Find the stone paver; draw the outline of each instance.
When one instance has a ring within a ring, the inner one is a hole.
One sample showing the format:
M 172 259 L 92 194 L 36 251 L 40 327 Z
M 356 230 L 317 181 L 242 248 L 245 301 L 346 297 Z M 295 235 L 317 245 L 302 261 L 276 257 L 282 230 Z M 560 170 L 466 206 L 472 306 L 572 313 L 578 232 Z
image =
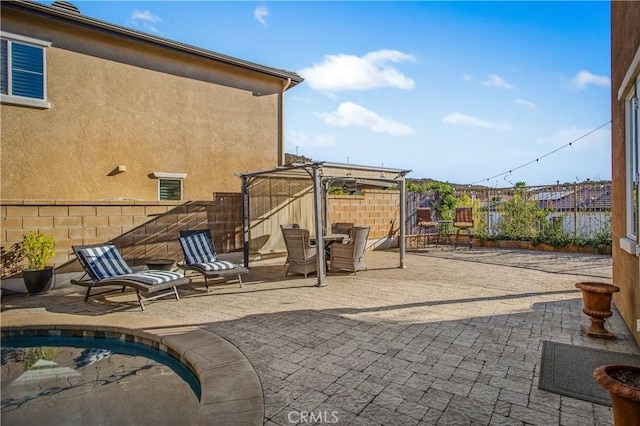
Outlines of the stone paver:
M 397 269 L 398 253 L 391 251 L 367 253 L 365 258 L 370 270 L 351 274 L 329 273 L 326 287 L 315 288 L 315 277 L 285 276 L 281 258 L 255 261 L 242 289 L 233 283 L 214 286 L 208 294 L 198 280 L 181 291 L 181 300 L 151 302 L 144 313 L 137 310 L 132 293 L 118 294 L 83 303 L 80 288 L 64 287 L 36 297 L 4 296 L 2 302 L 2 327 L 33 322 L 45 323 L 49 313 L 64 313 L 79 318 L 119 321 L 118 316 L 137 317 L 150 327 L 155 319 L 200 327 L 228 340 L 247 357 L 260 379 L 264 400 L 264 425 L 319 424 L 368 425 L 492 425 L 613 424 L 611 408 L 537 389 L 543 340 L 639 354 L 640 350 L 617 312 L 607 320 L 607 326 L 619 339 L 605 342 L 582 336 L 580 326 L 588 323 L 575 282 L 586 280 L 611 282 L 611 257 L 600 256 L 483 249 L 457 249 L 442 247 L 407 252 L 406 269 Z

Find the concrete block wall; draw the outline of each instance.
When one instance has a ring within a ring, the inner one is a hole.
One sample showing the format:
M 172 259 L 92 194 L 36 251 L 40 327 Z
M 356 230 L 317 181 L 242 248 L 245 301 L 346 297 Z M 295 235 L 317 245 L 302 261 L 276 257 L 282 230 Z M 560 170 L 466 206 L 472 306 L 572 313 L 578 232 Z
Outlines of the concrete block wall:
M 371 226 L 369 240 L 383 240 L 388 238 L 397 237 L 399 230 L 399 207 L 400 193 L 396 190 L 362 190 L 362 195 L 329 195 L 329 228 L 332 223 L 340 222 Z
M 178 230 L 208 228 L 212 231 L 216 251 L 222 253 L 242 249 L 242 197 L 236 193 L 215 193 L 212 201 L 170 202 L 147 202 L 122 200 L 97 202 L 85 202 L 54 200 L 3 200 L 0 209 L 0 218 L 2 261 L 2 279 L 14 276 L 26 264 L 17 251 L 24 234 L 32 230 L 55 236 L 56 254 L 49 264 L 55 265 L 57 273 L 76 272 L 80 270 L 71 246 L 101 243 L 111 241 L 117 246 L 127 260 L 135 260 L 134 264 L 141 263 L 144 259 L 167 258 L 182 260 L 182 254 L 178 241 Z

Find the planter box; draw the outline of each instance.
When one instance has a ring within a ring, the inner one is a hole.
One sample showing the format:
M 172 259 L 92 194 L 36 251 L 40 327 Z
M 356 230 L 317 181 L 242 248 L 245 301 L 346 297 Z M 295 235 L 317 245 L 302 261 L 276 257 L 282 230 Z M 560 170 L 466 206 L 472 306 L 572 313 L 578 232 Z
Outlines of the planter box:
M 481 240 L 473 237 L 473 247 L 480 247 L 496 248 L 509 249 L 516 249 L 538 251 L 560 252 L 569 253 L 594 254 L 611 255 L 611 246 L 607 246 L 600 248 L 589 246 L 584 246 L 580 247 L 573 245 L 569 245 L 559 248 L 557 248 L 547 244 L 539 244 L 535 245 L 528 241 L 496 240 Z

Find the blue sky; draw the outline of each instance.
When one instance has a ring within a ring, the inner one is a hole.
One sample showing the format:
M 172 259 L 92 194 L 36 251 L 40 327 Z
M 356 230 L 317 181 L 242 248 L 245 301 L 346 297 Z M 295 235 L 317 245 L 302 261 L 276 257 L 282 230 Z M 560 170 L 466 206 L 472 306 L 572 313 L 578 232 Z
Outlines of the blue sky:
M 610 127 L 610 68 L 610 3 L 601 1 L 471 2 L 445 1 L 441 2 L 291 1 L 261 2 L 171 1 L 75 1 L 82 14 L 257 63 L 299 73 L 306 81 L 286 93 L 285 141 L 287 152 L 307 156 L 314 160 L 410 169 L 409 178 L 430 178 L 446 182 L 504 187 L 523 180 L 530 185 L 611 178 Z

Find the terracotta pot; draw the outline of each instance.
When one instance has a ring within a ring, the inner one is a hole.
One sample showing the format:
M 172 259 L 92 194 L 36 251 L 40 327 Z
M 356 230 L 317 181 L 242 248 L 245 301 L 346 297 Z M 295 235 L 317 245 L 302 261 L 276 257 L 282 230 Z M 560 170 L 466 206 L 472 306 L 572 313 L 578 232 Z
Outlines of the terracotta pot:
M 590 317 L 590 328 L 583 327 L 582 330 L 585 335 L 592 337 L 613 339 L 616 337 L 604 328 L 605 318 L 612 316 L 611 306 L 612 294 L 620 290 L 617 286 L 605 283 L 597 282 L 579 282 L 574 285 L 582 290 L 583 304 L 583 312 Z
M 623 365 L 608 365 L 598 367 L 593 373 L 595 380 L 603 387 L 608 390 L 611 398 L 614 418 L 614 424 L 617 426 L 628 426 L 637 425 L 640 420 L 640 367 Z

